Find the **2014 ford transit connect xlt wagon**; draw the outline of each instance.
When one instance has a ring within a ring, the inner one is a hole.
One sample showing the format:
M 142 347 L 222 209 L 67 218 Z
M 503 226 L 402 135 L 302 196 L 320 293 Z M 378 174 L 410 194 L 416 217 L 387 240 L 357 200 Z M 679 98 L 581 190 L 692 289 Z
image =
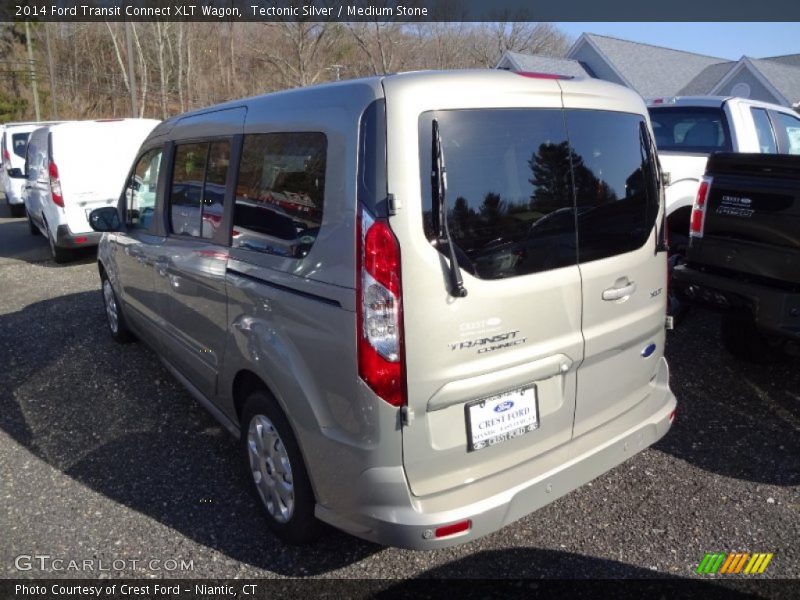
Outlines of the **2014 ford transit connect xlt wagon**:
M 645 105 L 634 92 L 605 82 L 533 77 L 498 70 L 403 74 L 317 86 L 236 101 L 172 118 L 156 127 L 140 151 L 117 210 L 102 207 L 90 215 L 94 228 L 110 232 L 99 243 L 99 265 L 110 332 L 120 342 L 134 334 L 156 350 L 169 369 L 217 419 L 242 440 L 242 454 L 272 530 L 286 542 L 312 540 L 323 521 L 368 540 L 409 548 L 432 549 L 472 540 L 501 528 L 591 480 L 661 438 L 670 427 L 676 406 L 664 357 L 666 258 L 660 178 Z

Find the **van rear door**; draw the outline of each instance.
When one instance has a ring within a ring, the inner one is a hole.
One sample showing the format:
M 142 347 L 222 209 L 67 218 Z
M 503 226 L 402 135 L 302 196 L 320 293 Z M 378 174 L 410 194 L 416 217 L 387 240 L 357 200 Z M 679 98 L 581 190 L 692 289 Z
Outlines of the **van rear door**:
M 133 119 L 108 122 L 77 122 L 64 124 L 52 129 L 52 159 L 57 166 L 64 200 L 64 212 L 67 225 L 73 234 L 91 232 L 87 216 L 93 209 L 116 204 L 120 193 L 125 184 L 125 177 L 142 143 L 158 121 L 148 119 Z
M 580 274 L 576 262 L 574 210 L 571 198 L 567 144 L 558 85 L 553 81 L 535 81 L 512 74 L 496 75 L 508 96 L 486 86 L 485 77 L 458 75 L 458 89 L 442 83 L 441 90 L 400 85 L 402 78 L 385 79 L 388 130 L 387 149 L 388 189 L 396 198 L 397 214 L 389 220 L 400 245 L 408 412 L 403 427 L 403 462 L 412 494 L 422 496 L 469 484 L 547 452 L 571 439 L 576 385 L 576 367 L 582 358 Z M 446 214 L 468 294 L 455 299 L 450 286 L 448 254 L 438 242 L 431 188 L 433 120 L 438 123 L 446 166 L 447 187 Z M 446 107 L 448 101 L 459 108 L 427 110 L 432 98 Z M 510 105 L 498 108 L 498 98 Z
M 571 148 L 578 216 L 578 253 L 582 285 L 585 357 L 579 368 L 574 431 L 576 437 L 617 417 L 647 397 L 663 354 L 665 334 L 666 254 L 658 245 L 660 214 L 660 193 L 654 153 L 644 115 L 635 113 L 640 100 L 590 99 L 592 107 L 600 103 L 610 110 L 591 110 L 585 95 L 570 94 L 571 82 L 562 82 L 567 126 Z

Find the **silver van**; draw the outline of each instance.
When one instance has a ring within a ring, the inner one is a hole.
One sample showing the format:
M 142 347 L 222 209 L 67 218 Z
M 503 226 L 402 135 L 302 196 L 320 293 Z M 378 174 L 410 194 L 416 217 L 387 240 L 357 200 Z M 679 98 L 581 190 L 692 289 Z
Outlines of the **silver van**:
M 236 101 L 178 116 L 157 126 L 141 148 L 118 206 L 92 211 L 91 226 L 105 232 L 97 256 L 111 335 L 120 342 L 134 334 L 157 352 L 170 371 L 241 443 L 242 455 L 273 532 L 289 544 L 311 541 L 324 522 L 363 538 L 405 548 L 432 549 L 466 542 L 502 528 L 607 471 L 661 438 L 671 426 L 676 406 L 664 357 L 666 262 L 660 177 L 645 104 L 634 92 L 605 82 L 486 70 L 412 73 L 322 85 Z

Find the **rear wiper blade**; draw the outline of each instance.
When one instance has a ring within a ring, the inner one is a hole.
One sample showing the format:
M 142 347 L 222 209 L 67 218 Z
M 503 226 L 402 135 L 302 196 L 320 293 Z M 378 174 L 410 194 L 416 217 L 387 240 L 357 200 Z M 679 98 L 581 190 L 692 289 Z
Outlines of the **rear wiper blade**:
M 441 248 L 442 244 L 447 246 L 451 266 L 450 270 L 451 282 L 451 294 L 455 297 L 466 297 L 467 293 L 456 256 L 454 244 L 448 227 L 446 196 L 447 188 L 446 169 L 441 138 L 437 119 L 432 120 L 432 157 L 431 186 L 433 205 L 433 212 L 438 222 L 437 233 L 437 243 Z

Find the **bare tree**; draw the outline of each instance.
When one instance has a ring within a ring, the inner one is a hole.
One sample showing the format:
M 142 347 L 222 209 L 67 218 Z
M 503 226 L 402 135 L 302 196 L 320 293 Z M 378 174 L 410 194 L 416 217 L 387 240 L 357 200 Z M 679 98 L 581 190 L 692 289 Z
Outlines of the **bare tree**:
M 489 68 L 494 66 L 506 51 L 522 52 L 532 54 L 542 54 L 552 56 L 564 56 L 569 46 L 569 38 L 551 23 L 509 22 L 486 23 L 478 27 L 470 38 L 470 51 L 475 61 L 481 66 Z
M 321 59 L 333 45 L 335 36 L 331 34 L 333 29 L 329 23 L 318 23 L 304 21 L 263 23 L 275 40 L 275 44 L 265 44 L 263 52 L 260 56 L 262 60 L 275 68 L 283 84 L 289 87 L 309 85 L 318 81 L 327 65 L 322 64 Z
M 368 61 L 372 74 L 385 74 L 393 72 L 402 67 L 398 49 L 409 38 L 404 33 L 401 23 L 390 21 L 381 21 L 376 19 L 368 22 L 349 23 L 347 27 L 362 54 Z M 379 6 L 387 3 L 378 3 Z

